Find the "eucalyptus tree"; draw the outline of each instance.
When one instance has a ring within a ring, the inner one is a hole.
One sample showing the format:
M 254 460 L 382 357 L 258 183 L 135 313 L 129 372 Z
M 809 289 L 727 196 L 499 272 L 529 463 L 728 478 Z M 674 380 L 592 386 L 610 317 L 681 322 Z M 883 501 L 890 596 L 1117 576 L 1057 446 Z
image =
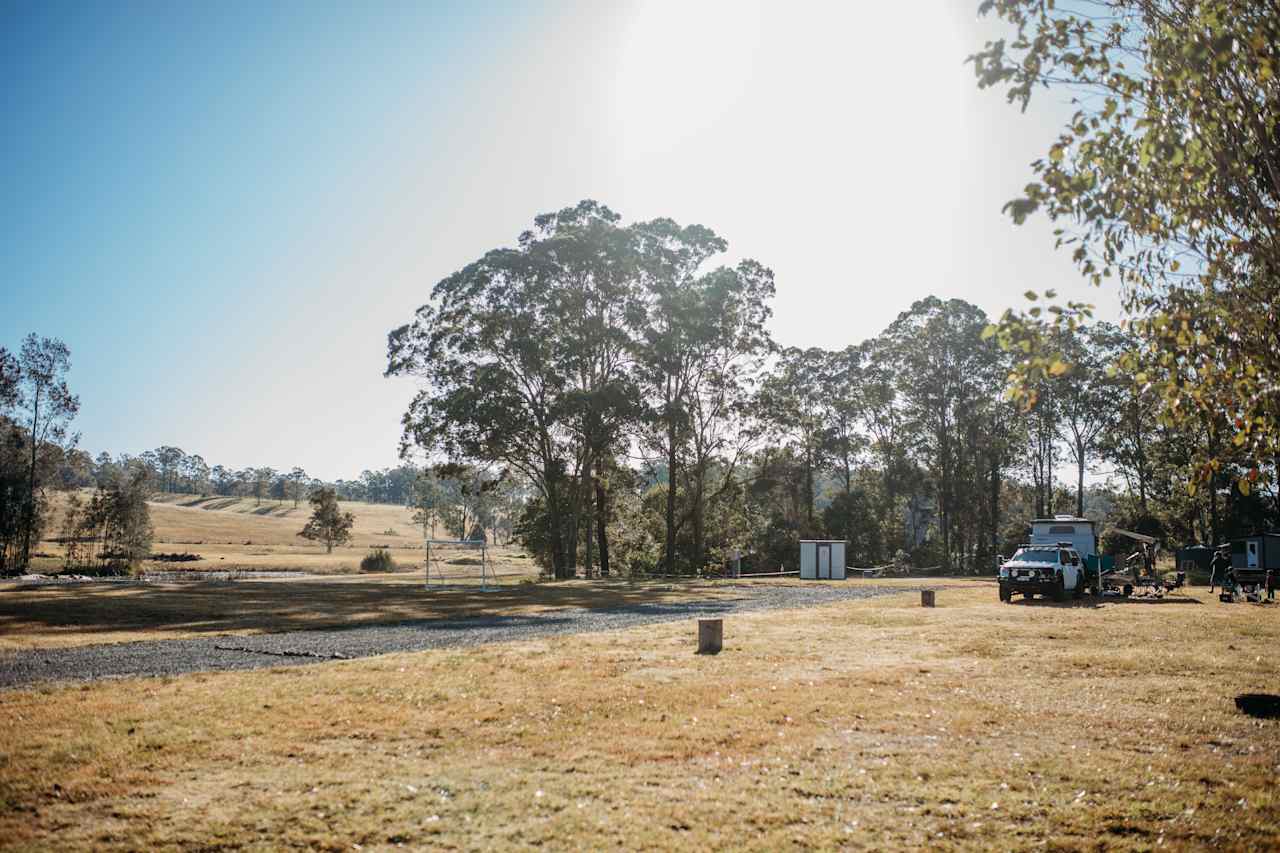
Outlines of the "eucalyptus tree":
M 1027 462 L 1035 492 L 1034 514 L 1038 517 L 1046 517 L 1054 513 L 1054 481 L 1058 458 L 1057 454 L 1059 437 L 1058 424 L 1061 411 L 1061 403 L 1058 393 L 1060 387 L 1056 377 L 1044 377 L 1033 388 L 1034 395 L 1024 416 L 1026 427 L 1024 434 L 1027 440 Z
M 1089 461 L 1098 453 L 1103 434 L 1115 424 L 1116 380 L 1107 373 L 1119 353 L 1123 340 L 1119 329 L 1109 324 L 1099 323 L 1080 327 L 1060 345 L 1073 369 L 1054 381 L 1058 406 L 1057 431 L 1076 467 L 1076 515 L 1081 518 L 1084 513 L 1084 478 Z
M 1016 223 L 1041 210 L 1060 227 L 1058 245 L 1069 249 L 1082 274 L 1096 284 L 1118 279 L 1143 350 L 1126 357 L 1127 371 L 1170 423 L 1186 419 L 1190 429 L 1200 407 L 1226 412 L 1232 435 L 1223 447 L 1246 452 L 1254 461 L 1237 486 L 1247 494 L 1264 464 L 1280 452 L 1280 348 L 1275 347 L 1275 306 L 1280 275 L 1280 9 L 1265 0 L 1117 0 L 1101 3 L 1047 3 L 1042 0 L 985 0 L 979 10 L 995 13 L 1013 27 L 1012 37 L 990 42 L 972 58 L 980 87 L 1005 87 L 1009 100 L 1025 107 L 1038 87 L 1071 91 L 1078 107 L 1044 157 L 1033 164 L 1035 179 L 1006 208 Z M 1050 341 L 1037 334 L 1036 309 L 1006 316 L 998 332 L 1001 343 L 1022 353 L 1018 369 L 1023 390 L 1063 360 Z M 1054 306 L 1056 323 L 1071 328 L 1089 312 L 1081 305 Z M 1204 481 L 1220 469 L 1202 457 L 1196 473 Z
M 955 510 L 964 497 L 960 475 L 965 447 L 959 436 L 961 422 L 982 412 L 980 402 L 990 398 L 1001 388 L 1001 377 L 994 347 L 983 342 L 980 336 L 987 325 L 986 315 L 977 307 L 958 299 L 944 301 L 932 296 L 914 303 L 909 311 L 903 312 L 884 333 L 898 361 L 897 382 L 908 412 L 920 432 L 917 451 L 935 480 L 944 568 L 951 568 Z
M 162 491 L 168 493 L 176 492 L 178 485 L 177 479 L 186 457 L 185 452 L 180 448 L 172 446 L 163 446 L 155 450 L 155 457 Z
M 310 482 L 310 477 L 303 468 L 295 466 L 290 472 L 288 476 L 288 492 L 293 502 L 294 508 L 297 508 L 301 499 L 305 498 Z
M 854 473 L 860 456 L 869 443 L 861 428 L 866 416 L 864 412 L 864 380 L 863 367 L 865 356 L 865 347 L 851 344 L 842 350 L 829 353 L 816 400 L 822 408 L 828 424 L 829 457 L 836 463 L 845 495 L 851 495 Z
M 545 283 L 553 299 L 550 317 L 556 328 L 556 356 L 561 362 L 568 383 L 566 397 L 568 427 L 577 434 L 577 490 L 570 504 L 570 527 L 576 542 L 579 528 L 585 526 L 585 571 L 589 577 L 595 564 L 593 543 L 597 543 L 603 573 L 608 573 L 607 526 L 591 525 L 597 506 L 608 502 L 602 472 L 628 425 L 634 421 L 640 409 L 633 368 L 638 327 L 645 315 L 632 230 L 619 225 L 620 215 L 592 200 L 535 218 L 535 228 L 521 239 L 536 240 L 546 276 Z
M 70 350 L 61 340 L 29 334 L 24 340 L 18 358 L 18 406 L 29 446 L 27 456 L 27 490 L 20 515 L 22 541 L 19 559 L 21 567 L 28 564 L 32 545 L 39 523 L 38 491 L 41 480 L 41 454 L 52 448 L 61 448 L 65 442 L 73 444 L 77 438 L 69 434 L 69 426 L 79 409 L 79 398 L 71 392 L 66 380 L 70 367 Z
M 17 403 L 19 396 L 20 369 L 18 359 L 4 348 L 0 346 L 0 417 L 5 417 L 8 413 Z
M 877 515 L 887 541 L 898 541 L 901 530 L 895 515 L 902 481 L 911 475 L 908 457 L 910 438 L 903 401 L 898 391 L 897 376 L 898 363 L 890 340 L 883 335 L 859 344 L 861 368 L 859 400 L 863 425 L 870 440 L 869 448 L 880 469 L 881 481 L 881 496 Z
M 829 352 L 816 347 L 805 349 L 790 347 L 781 352 L 772 372 L 762 385 L 759 403 L 770 422 L 773 436 L 793 449 L 802 466 L 804 519 L 811 528 L 815 521 L 815 482 L 818 475 L 826 466 L 831 445 L 829 428 L 823 408 L 822 398 L 829 367 Z
M 186 482 L 186 488 L 190 491 L 202 495 L 207 494 L 209 488 L 211 468 L 200 454 L 192 454 L 185 457 L 183 464 L 183 476 Z
M 664 568 L 668 574 L 676 573 L 677 498 L 682 465 L 682 452 L 689 440 L 692 421 L 690 399 L 708 349 L 713 346 L 718 327 L 708 319 L 710 275 L 701 270 L 707 261 L 727 248 L 727 243 L 704 225 L 682 226 L 666 218 L 632 225 L 639 280 L 644 294 L 645 314 L 637 344 L 637 374 L 646 404 L 644 442 L 660 456 L 666 467 Z
M 765 325 L 772 312 L 769 304 L 775 292 L 773 272 L 753 260 L 744 260 L 734 268 L 721 267 L 694 281 L 698 298 L 692 303 L 697 313 L 689 319 L 702 325 L 702 331 L 692 338 L 701 344 L 693 347 L 688 387 L 688 499 L 692 546 L 691 561 L 696 570 L 707 562 L 707 505 L 733 493 L 741 462 L 759 437 L 760 427 L 750 415 L 750 398 L 760 379 L 772 342 Z
M 557 577 L 570 576 L 576 561 L 576 538 L 590 462 L 616 433 L 620 410 L 633 399 L 626 392 L 625 336 L 618 328 L 629 320 L 631 309 L 625 296 L 632 253 L 628 235 L 617 227 L 617 215 L 592 201 L 535 219 L 534 228 L 521 234 L 516 248 L 496 249 L 438 283 L 414 320 L 389 335 L 387 375 L 414 375 L 424 382 L 404 418 L 403 451 L 415 446 L 453 458 L 500 463 L 524 476 L 540 492 L 547 517 L 553 571 Z
M 260 505 L 263 499 L 271 496 L 272 487 L 277 477 L 277 473 L 272 467 L 251 468 L 251 475 L 252 491 L 255 498 L 255 505 Z

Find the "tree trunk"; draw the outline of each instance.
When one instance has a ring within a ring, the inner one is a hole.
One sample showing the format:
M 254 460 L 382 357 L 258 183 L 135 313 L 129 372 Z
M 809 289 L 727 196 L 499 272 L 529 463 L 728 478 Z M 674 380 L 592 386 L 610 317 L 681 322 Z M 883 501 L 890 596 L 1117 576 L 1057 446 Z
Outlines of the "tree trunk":
M 608 516 L 607 509 L 608 505 L 606 492 L 598 478 L 595 483 L 596 513 L 596 519 L 598 542 L 600 572 L 602 577 L 608 577 L 610 573 L 607 531 Z
M 674 420 L 670 420 L 668 424 L 668 472 L 668 486 L 665 511 L 666 535 L 665 570 L 668 575 L 675 575 L 675 513 L 677 452 L 676 439 L 676 430 Z
M 584 485 L 585 493 L 582 499 L 583 508 L 582 513 L 585 528 L 583 537 L 584 551 L 584 577 L 588 579 L 592 577 L 594 562 L 594 503 L 591 499 L 592 495 L 593 485 L 590 466 L 588 465 L 585 472 L 586 478 Z
M 1217 473 L 1211 470 L 1209 481 L 1209 492 L 1211 531 L 1211 540 L 1208 544 L 1215 549 L 1220 543 L 1219 529 L 1218 498 L 1216 487 Z
M 692 509 L 691 513 L 693 544 L 693 568 L 696 574 L 705 567 L 706 548 L 705 511 L 705 485 L 707 461 L 704 453 L 699 449 L 690 498 Z
M 565 579 L 568 575 L 564 541 L 563 518 L 558 489 L 554 483 L 554 473 L 544 475 L 543 493 L 547 503 L 547 513 L 553 577 L 557 579 Z
M 1077 461 L 1078 471 L 1077 494 L 1077 517 L 1084 518 L 1083 484 L 1085 469 L 1085 459 L 1083 447 L 1077 445 Z
M 1046 455 L 1047 463 L 1045 473 L 1046 495 L 1045 518 L 1052 517 L 1054 510 L 1053 475 L 1054 475 L 1053 462 L 1054 461 L 1052 439 L 1046 448 Z
M 991 537 L 991 552 L 993 556 L 999 554 L 999 504 L 1000 482 L 1000 470 L 998 458 L 993 455 L 991 467 L 990 521 L 991 527 L 990 531 Z
M 807 448 L 805 455 L 805 485 L 806 519 L 811 528 L 813 524 L 813 514 L 815 498 L 814 489 L 814 463 L 812 450 Z
M 38 436 L 38 421 L 40 402 L 40 388 L 37 386 L 33 404 L 30 439 L 31 443 L 31 452 L 28 497 L 24 515 L 23 536 L 23 542 L 19 567 L 25 569 L 29 566 L 30 550 L 30 541 L 35 521 L 35 505 L 34 498 L 36 487 L 37 458 L 39 441 Z

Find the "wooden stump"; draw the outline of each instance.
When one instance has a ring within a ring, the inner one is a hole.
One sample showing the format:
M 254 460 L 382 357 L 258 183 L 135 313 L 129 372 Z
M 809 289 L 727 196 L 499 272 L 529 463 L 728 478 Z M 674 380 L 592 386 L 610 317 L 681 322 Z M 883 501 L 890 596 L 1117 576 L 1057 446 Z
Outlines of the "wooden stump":
M 921 590 L 921 607 L 935 607 L 935 590 Z
M 698 654 L 718 654 L 722 649 L 723 627 L 722 619 L 698 619 Z

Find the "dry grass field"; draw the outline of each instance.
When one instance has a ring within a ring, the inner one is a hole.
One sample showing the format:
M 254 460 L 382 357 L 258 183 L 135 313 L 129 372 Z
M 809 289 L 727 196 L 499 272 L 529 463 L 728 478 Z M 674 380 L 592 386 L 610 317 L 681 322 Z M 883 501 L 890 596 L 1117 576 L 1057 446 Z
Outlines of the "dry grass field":
M 1277 691 L 1280 607 L 1217 604 L 1198 591 L 1154 602 L 999 605 L 990 585 L 945 587 L 936 609 L 920 608 L 914 595 L 730 617 L 723 652 L 714 658 L 692 655 L 694 625 L 683 623 L 463 650 L 443 650 L 313 666 L 15 691 L 0 696 L 0 839 L 14 849 L 258 848 L 383 849 L 404 847 L 852 848 L 1274 848 L 1280 844 L 1280 722 L 1246 717 L 1232 703 L 1237 693 Z
M 149 570 L 248 570 L 297 571 L 316 574 L 357 572 L 361 558 L 374 546 L 389 548 L 399 566 L 408 569 L 422 568 L 422 531 L 412 520 L 412 511 L 400 506 L 344 501 L 339 506 L 355 516 L 351 542 L 329 554 L 323 546 L 297 536 L 312 511 L 305 502 L 294 509 L 292 502 L 263 501 L 260 505 L 253 498 L 203 497 L 196 495 L 156 495 L 149 505 L 155 532 L 152 553 L 190 553 L 201 557 L 197 561 L 170 563 L 149 560 L 144 567 Z M 537 571 L 518 549 L 491 548 L 499 574 L 509 576 L 536 576 Z M 60 545 L 47 541 L 40 544 L 40 552 L 48 556 L 35 561 L 36 569 L 54 572 L 60 565 Z M 55 533 L 62 506 L 55 500 L 55 523 L 50 533 Z

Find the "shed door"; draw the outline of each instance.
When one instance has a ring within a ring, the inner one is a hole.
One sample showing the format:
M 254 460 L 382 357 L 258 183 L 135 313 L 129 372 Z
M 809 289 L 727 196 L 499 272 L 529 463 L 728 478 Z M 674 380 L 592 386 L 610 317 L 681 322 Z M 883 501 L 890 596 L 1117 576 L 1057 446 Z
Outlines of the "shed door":
M 803 579 L 812 579 L 816 578 L 816 547 L 815 543 L 809 542 L 802 542 L 800 546 L 800 577 Z
M 1247 550 L 1246 567 L 1251 568 L 1257 568 L 1259 564 L 1258 559 L 1258 544 L 1256 540 L 1251 540 L 1247 542 Z
M 818 547 L 818 578 L 823 579 L 830 579 L 831 575 L 831 548 L 830 544 L 820 544 Z

